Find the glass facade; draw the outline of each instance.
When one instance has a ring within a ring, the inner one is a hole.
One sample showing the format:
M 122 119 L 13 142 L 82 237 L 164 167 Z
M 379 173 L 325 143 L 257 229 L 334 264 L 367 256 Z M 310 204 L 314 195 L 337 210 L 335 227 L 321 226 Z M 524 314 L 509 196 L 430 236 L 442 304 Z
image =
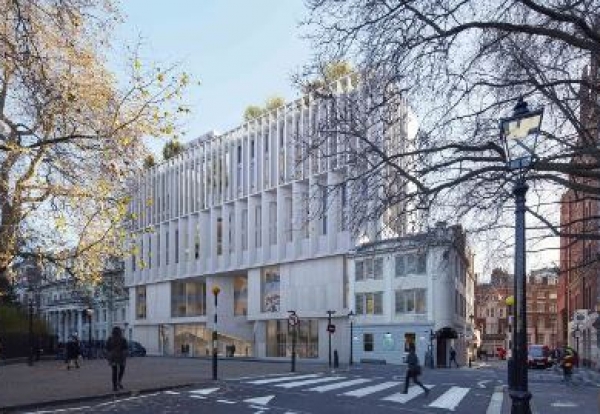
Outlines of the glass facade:
M 199 323 L 195 324 L 180 324 L 174 325 L 174 356 L 187 356 L 191 357 L 212 355 L 212 330 L 207 328 L 204 323 Z M 223 356 L 227 355 L 227 350 L 234 349 L 234 356 L 252 356 L 253 352 L 252 343 L 249 341 L 225 335 L 218 334 L 218 353 Z
M 236 276 L 234 279 L 234 316 L 247 316 L 248 300 L 248 284 L 246 276 Z
M 180 317 L 201 316 L 206 315 L 206 283 L 204 279 L 190 279 L 188 280 L 171 282 L 171 317 Z
M 146 292 L 146 286 L 137 286 L 136 289 L 136 299 L 135 303 L 136 307 L 136 319 L 146 319 L 147 315 Z
M 267 321 L 267 344 L 266 357 L 291 357 L 293 328 L 289 327 L 287 319 L 284 320 L 271 320 Z M 296 328 L 296 353 L 299 358 L 318 358 L 318 319 L 301 319 L 299 324 Z

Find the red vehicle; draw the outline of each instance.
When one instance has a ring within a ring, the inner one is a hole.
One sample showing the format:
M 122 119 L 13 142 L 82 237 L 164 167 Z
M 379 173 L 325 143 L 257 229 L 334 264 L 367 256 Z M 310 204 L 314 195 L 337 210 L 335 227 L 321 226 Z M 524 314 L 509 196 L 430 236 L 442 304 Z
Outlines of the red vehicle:
M 550 356 L 550 351 L 548 346 L 542 345 L 530 345 L 528 351 L 528 368 L 542 368 L 544 369 L 552 366 L 553 362 Z
M 504 360 L 506 359 L 507 352 L 505 348 L 500 347 L 498 348 L 497 349 L 497 354 L 499 358 L 499 359 Z

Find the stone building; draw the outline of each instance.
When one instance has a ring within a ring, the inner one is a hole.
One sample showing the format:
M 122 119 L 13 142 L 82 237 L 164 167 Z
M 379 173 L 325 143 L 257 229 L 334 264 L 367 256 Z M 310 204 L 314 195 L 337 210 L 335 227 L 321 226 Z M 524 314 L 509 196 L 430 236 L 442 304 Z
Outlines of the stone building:
M 507 305 L 506 299 L 514 294 L 514 280 L 512 275 L 501 269 L 494 269 L 489 282 L 477 284 L 475 288 L 475 303 L 476 313 L 475 324 L 481 332 L 481 350 L 490 355 L 496 355 L 499 347 L 510 351 L 512 340 L 512 306 Z M 554 269 L 540 269 L 531 271 L 527 278 L 527 330 L 528 344 L 537 344 L 546 345 L 553 348 L 559 345 L 558 336 L 557 296 L 558 288 L 558 272 Z

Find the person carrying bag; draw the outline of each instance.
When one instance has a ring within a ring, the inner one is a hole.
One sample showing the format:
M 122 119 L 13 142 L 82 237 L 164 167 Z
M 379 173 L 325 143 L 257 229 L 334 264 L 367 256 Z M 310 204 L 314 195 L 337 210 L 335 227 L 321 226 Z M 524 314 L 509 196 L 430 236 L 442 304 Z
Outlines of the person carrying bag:
M 429 393 L 429 389 L 424 386 L 419 380 L 418 377 L 422 374 L 422 369 L 417 356 L 415 352 L 415 347 L 413 343 L 409 347 L 409 353 L 406 360 L 408 365 L 405 378 L 405 384 L 403 394 L 408 394 L 409 382 L 412 377 L 413 382 L 421 387 L 425 392 L 427 396 Z

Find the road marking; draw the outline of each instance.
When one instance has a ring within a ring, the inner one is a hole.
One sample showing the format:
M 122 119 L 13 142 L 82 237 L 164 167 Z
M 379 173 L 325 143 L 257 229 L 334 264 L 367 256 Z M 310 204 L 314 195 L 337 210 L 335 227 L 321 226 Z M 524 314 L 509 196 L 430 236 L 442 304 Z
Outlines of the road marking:
M 299 379 L 311 378 L 315 378 L 321 376 L 317 374 L 307 374 L 309 375 L 291 376 L 274 378 L 257 380 L 248 382 L 249 384 L 253 384 L 258 385 L 274 383 L 287 381 Z
M 341 388 L 349 387 L 355 385 L 361 384 L 372 381 L 369 379 L 364 379 L 360 378 L 358 379 L 350 380 L 332 384 L 325 385 L 313 388 L 308 389 L 308 391 L 325 392 Z
M 267 395 L 269 396 L 259 397 L 243 400 L 243 401 L 247 403 L 260 405 L 263 406 L 269 403 L 271 399 L 272 399 L 276 396 L 274 395 Z
M 495 389 L 485 414 L 501 414 L 503 399 L 504 395 L 503 386 L 496 386 Z
M 166 391 L 163 393 L 171 395 L 179 395 L 180 393 L 181 392 L 171 391 Z
M 407 394 L 399 393 L 393 394 L 389 396 L 382 399 L 382 400 L 387 401 L 395 402 L 403 404 L 418 396 L 419 395 L 424 393 L 423 389 L 417 386 L 412 386 L 414 387 L 410 387 Z M 435 386 L 427 384 L 425 386 L 431 390 Z
M 206 399 L 208 398 L 200 395 L 191 395 L 190 397 L 192 398 L 205 400 Z
M 444 408 L 453 411 L 458 405 L 470 389 L 466 388 L 458 387 L 454 386 L 447 391 L 430 404 L 429 403 L 429 407 L 440 408 Z
M 577 407 L 579 406 L 575 403 L 571 402 L 562 402 L 558 401 L 560 402 L 551 403 L 551 406 L 556 407 L 563 407 L 568 408 Z
M 478 387 L 481 388 L 486 388 L 485 384 L 489 382 L 491 382 L 491 380 L 483 380 L 478 382 Z
M 219 403 L 230 404 L 236 404 L 236 402 L 234 401 L 223 399 L 217 399 L 218 404 Z
M 402 383 L 398 382 L 385 382 L 380 384 L 368 387 L 360 388 L 356 390 L 341 394 L 347 396 L 359 397 L 359 398 L 370 394 L 390 388 L 397 386 Z
M 208 395 L 220 389 L 218 388 L 204 388 L 206 389 L 201 389 L 189 391 L 191 394 L 198 395 Z
M 315 379 L 311 379 L 307 380 L 291 382 L 292 383 L 277 384 L 274 386 L 288 389 L 308 385 L 314 384 L 334 381 L 338 380 L 345 379 L 345 377 L 323 377 Z

